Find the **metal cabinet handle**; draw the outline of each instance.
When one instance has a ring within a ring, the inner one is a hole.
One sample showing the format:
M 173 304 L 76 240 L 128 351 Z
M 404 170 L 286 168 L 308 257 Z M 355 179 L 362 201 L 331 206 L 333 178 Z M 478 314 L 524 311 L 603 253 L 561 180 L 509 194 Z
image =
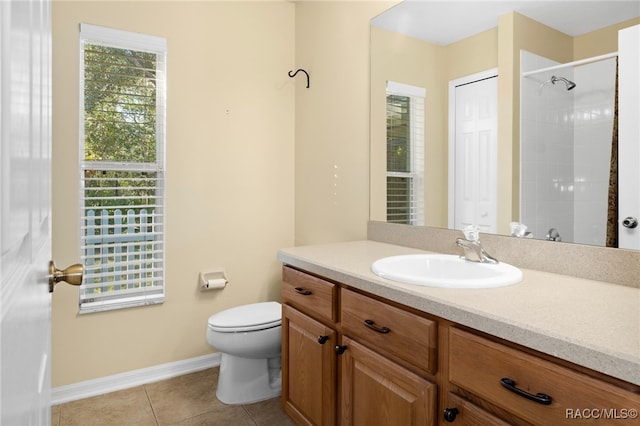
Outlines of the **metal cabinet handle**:
M 638 219 L 634 217 L 627 217 L 622 221 L 622 225 L 627 228 L 632 229 L 637 227 L 638 225 Z
M 365 319 L 364 322 L 365 326 L 379 333 L 386 334 L 390 332 L 391 330 L 387 327 L 383 326 L 381 327 L 376 325 L 374 321 L 369 319 Z
M 552 397 L 544 393 L 540 393 L 534 394 L 530 393 L 516 387 L 516 382 L 509 378 L 502 378 L 501 381 L 502 386 L 514 393 L 525 398 L 544 405 L 550 405 L 552 402 Z
M 456 418 L 460 411 L 456 408 L 445 408 L 444 411 L 444 420 L 447 422 L 454 422 Z
M 314 294 L 309 290 L 307 290 L 300 287 L 296 287 L 294 290 L 296 291 L 296 293 L 306 296 Z
M 330 336 L 324 335 L 322 335 L 318 337 L 317 341 L 322 345 L 323 345 L 328 341 L 329 337 Z
M 339 355 L 343 354 L 346 351 L 347 347 L 346 345 L 336 345 L 335 348 L 336 353 Z

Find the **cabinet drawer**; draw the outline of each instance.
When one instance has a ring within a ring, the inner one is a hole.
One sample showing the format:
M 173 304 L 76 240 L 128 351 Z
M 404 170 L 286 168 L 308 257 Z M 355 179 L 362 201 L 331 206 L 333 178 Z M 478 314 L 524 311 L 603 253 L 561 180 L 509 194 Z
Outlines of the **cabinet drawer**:
M 285 266 L 283 269 L 282 298 L 284 302 L 297 307 L 306 313 L 317 319 L 333 322 L 337 322 L 337 285 L 297 270 Z
M 631 423 L 638 420 L 629 417 L 630 410 L 640 410 L 640 396 L 575 371 L 512 348 L 451 327 L 449 337 L 449 378 L 450 382 L 501 408 L 531 423 L 560 425 L 569 424 L 592 423 L 595 416 L 600 416 L 600 420 L 619 421 L 627 420 Z M 503 379 L 512 380 L 512 391 L 502 384 Z M 538 401 L 528 398 L 529 394 Z
M 452 393 L 448 393 L 447 406 L 442 412 L 444 420 L 449 423 L 455 423 L 456 426 L 509 426 L 509 423 L 505 422 L 478 406 Z
M 436 373 L 437 363 L 437 323 L 406 311 L 349 290 L 343 289 L 341 293 L 341 322 L 344 333 L 369 344 L 381 353 L 396 357 L 432 374 Z

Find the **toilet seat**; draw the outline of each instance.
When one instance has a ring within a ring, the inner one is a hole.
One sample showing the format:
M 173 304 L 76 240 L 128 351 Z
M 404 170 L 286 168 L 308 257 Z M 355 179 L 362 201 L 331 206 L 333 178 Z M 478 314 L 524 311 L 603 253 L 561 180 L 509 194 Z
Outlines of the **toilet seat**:
M 208 320 L 208 326 L 210 330 L 223 333 L 233 333 L 263 330 L 281 325 L 281 319 L 282 311 L 281 304 L 277 302 L 264 302 L 260 303 L 250 304 L 228 309 L 210 316 Z

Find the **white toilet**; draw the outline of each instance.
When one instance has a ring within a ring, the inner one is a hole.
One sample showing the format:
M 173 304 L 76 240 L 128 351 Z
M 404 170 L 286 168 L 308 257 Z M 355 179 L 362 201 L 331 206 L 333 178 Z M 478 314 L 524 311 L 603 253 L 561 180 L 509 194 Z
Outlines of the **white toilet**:
M 222 354 L 216 396 L 224 404 L 242 404 L 256 402 L 279 396 L 281 392 L 281 304 L 277 302 L 265 302 L 235 307 L 212 315 L 208 320 L 207 341 Z

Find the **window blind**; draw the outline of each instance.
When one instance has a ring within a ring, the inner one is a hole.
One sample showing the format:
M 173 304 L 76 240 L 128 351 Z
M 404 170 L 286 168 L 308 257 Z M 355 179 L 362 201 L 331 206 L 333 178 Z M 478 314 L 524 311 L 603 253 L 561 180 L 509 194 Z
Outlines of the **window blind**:
M 424 110 L 425 89 L 405 84 L 388 81 L 387 86 L 387 222 L 419 225 L 424 224 Z
M 165 124 L 165 98 L 166 40 L 156 37 L 82 24 L 80 29 L 81 71 L 81 144 L 81 256 L 84 266 L 84 282 L 80 289 L 80 312 L 84 313 L 164 302 L 164 251 Z

